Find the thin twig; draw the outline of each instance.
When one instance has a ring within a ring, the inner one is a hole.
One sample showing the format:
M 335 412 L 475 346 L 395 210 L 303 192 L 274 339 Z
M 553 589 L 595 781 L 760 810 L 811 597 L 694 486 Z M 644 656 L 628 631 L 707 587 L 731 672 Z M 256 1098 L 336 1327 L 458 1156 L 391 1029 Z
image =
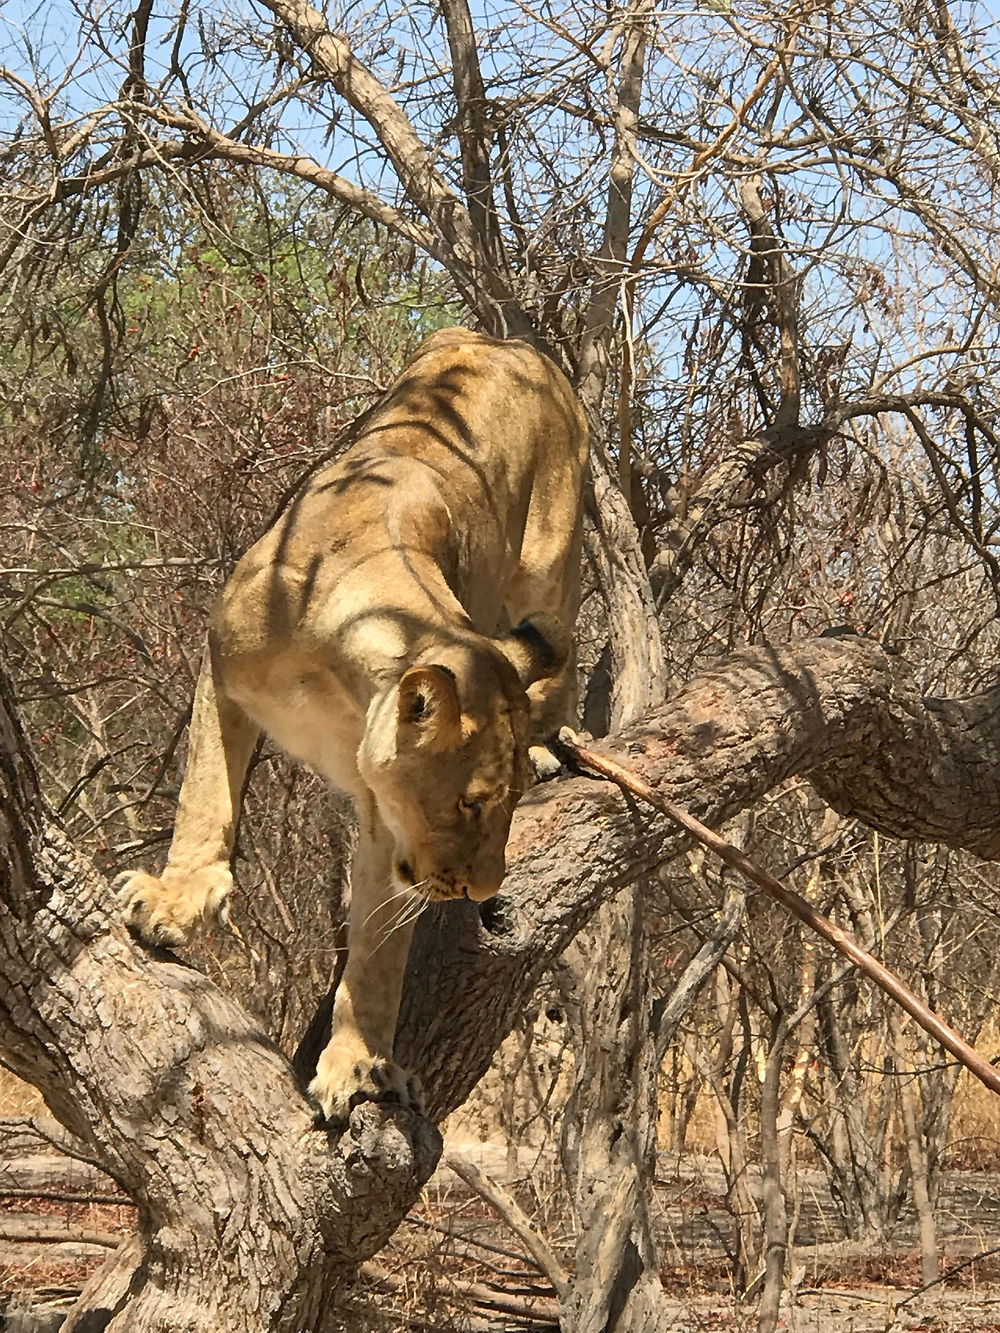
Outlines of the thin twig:
M 926 1292 L 946 1282 L 978 1261 L 1000 1253 L 1000 1246 L 994 1246 L 984 1250 L 980 1251 L 951 1267 L 932 1281 L 915 1290 L 894 1304 L 894 1317 L 898 1315 L 900 1310 Z

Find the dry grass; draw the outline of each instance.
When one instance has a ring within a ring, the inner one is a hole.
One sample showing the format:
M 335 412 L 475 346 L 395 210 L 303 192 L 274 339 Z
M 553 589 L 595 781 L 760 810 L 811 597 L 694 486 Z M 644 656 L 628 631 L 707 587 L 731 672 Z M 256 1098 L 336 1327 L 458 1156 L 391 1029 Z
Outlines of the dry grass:
M 990 1169 L 1000 1166 L 1000 1133 L 998 1129 L 997 1096 L 966 1071 L 962 1071 L 956 1088 L 949 1136 L 948 1165 L 955 1168 Z M 995 1062 L 1000 1054 L 1000 1023 L 994 1019 L 985 1026 L 976 1043 L 977 1050 L 987 1059 Z
M 0 1119 L 29 1116 L 45 1112 L 45 1103 L 37 1089 L 22 1080 L 5 1068 L 0 1065 Z
M 1000 1137 L 996 1095 L 966 1070 L 960 1073 L 954 1097 L 949 1132 L 946 1165 L 952 1169 L 984 1170 L 1000 1168 Z M 684 1153 L 712 1157 L 727 1135 L 710 1091 L 703 1085 L 699 1089 L 684 1133 Z M 681 1096 L 677 1088 L 668 1086 L 663 1079 L 659 1096 L 658 1147 L 661 1152 L 676 1153 L 678 1148 L 671 1131 L 680 1108 Z M 974 1044 L 980 1054 L 995 1064 L 1000 1064 L 1000 1019 L 989 1021 Z M 672 1080 L 682 1088 L 695 1077 L 687 1054 L 681 1053 L 673 1063 Z M 881 1065 L 883 1056 L 881 1047 L 873 1044 L 865 1053 L 865 1060 L 872 1070 Z M 799 1161 L 814 1165 L 818 1164 L 808 1144 L 803 1140 L 799 1145 Z M 498 1125 L 493 1132 L 502 1136 L 502 1130 Z

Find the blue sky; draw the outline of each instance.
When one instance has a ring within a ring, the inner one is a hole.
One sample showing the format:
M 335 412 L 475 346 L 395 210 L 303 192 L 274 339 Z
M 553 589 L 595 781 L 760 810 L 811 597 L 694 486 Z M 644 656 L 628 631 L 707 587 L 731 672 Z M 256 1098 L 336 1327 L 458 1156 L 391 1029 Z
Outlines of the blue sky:
M 59 78 L 68 58 L 77 54 L 88 28 L 71 0 L 0 0 L 0 61 L 27 77 L 32 57 L 50 80 Z M 354 179 L 393 191 L 381 150 L 355 146 L 349 113 L 336 122 L 337 99 L 323 92 L 314 103 L 282 114 L 283 148 L 294 142 L 316 159 Z M 213 113 L 224 126 L 273 82 L 272 66 L 261 60 L 248 38 L 271 22 L 238 2 L 231 13 L 247 25 L 208 77 L 215 86 Z M 547 216 L 561 206 L 560 183 L 547 184 L 541 164 L 547 146 L 560 153 L 564 181 L 570 178 L 574 156 L 584 157 L 583 122 L 548 105 L 540 107 L 538 142 L 523 149 L 518 165 L 528 189 L 538 195 L 530 226 L 545 225 Z M 84 46 L 60 100 L 78 115 L 114 96 L 122 83 L 127 35 L 120 24 L 109 55 Z M 661 20 L 688 41 L 696 59 L 714 42 L 723 53 L 719 67 L 736 100 L 753 84 L 755 68 L 742 69 L 726 54 L 727 20 L 686 1 L 663 11 Z M 803 246 L 835 248 L 843 242 L 832 221 L 842 182 L 804 167 L 789 180 L 800 194 L 809 194 L 813 209 L 788 219 L 786 235 Z M 446 48 L 438 31 L 427 44 L 424 32 L 406 25 L 429 19 L 431 8 L 411 8 L 412 19 L 391 18 L 383 0 L 372 0 L 358 34 L 372 46 L 379 30 L 408 50 L 404 63 L 407 77 L 415 79 L 427 63 Z M 705 211 L 732 221 L 734 243 L 716 239 L 706 261 L 715 274 L 731 274 L 738 266 L 738 248 L 745 233 L 736 208 L 711 179 L 704 183 Z M 147 51 L 151 78 L 168 68 L 173 0 L 158 0 Z M 861 343 L 878 336 L 845 307 L 844 323 L 836 315 L 844 290 L 816 293 L 825 305 L 830 341 L 850 336 Z M 599 182 L 591 202 L 582 190 L 575 205 L 581 218 L 559 218 L 560 237 L 579 235 L 578 245 L 592 247 L 601 206 Z M 882 232 L 873 227 L 867 250 L 859 247 L 856 264 L 876 262 L 895 284 L 907 282 L 906 269 L 886 250 Z M 661 125 L 669 128 L 674 110 L 690 115 L 690 92 L 679 91 L 676 105 L 670 101 L 675 90 L 659 88 L 651 78 L 649 98 Z M 538 27 L 538 44 L 529 48 L 549 78 L 557 64 L 561 39 Z M 437 135 L 450 112 L 439 95 L 426 95 L 421 108 L 417 86 L 413 115 L 425 116 Z M 659 145 L 656 163 L 665 179 L 689 162 L 689 150 L 675 150 Z M 110 29 L 116 14 L 128 19 L 134 0 L 78 0 L 95 6 Z M 479 9 L 484 23 L 496 25 L 515 0 L 500 0 L 492 10 Z M 25 106 L 9 98 L 0 101 L 0 113 L 9 128 Z M 566 0 L 565 21 L 584 25 L 591 10 Z M 944 318 L 931 292 L 925 292 L 924 317 L 932 321 Z M 942 198 L 951 187 L 953 208 L 960 209 L 962 181 L 941 183 Z M 662 192 L 662 185 L 640 177 L 640 185 L 653 200 Z M 391 76 L 394 52 L 372 55 Z M 712 134 L 730 115 L 720 98 Z M 679 330 L 687 318 L 682 305 L 671 311 L 671 320 Z M 224 10 L 205 7 L 206 21 L 224 21 Z M 978 8 L 981 17 L 995 13 L 1000 0 Z M 350 0 L 347 21 L 355 21 L 360 0 Z M 499 44 L 494 73 L 500 76 L 505 47 Z M 599 161 L 602 149 L 592 137 L 586 148 Z M 734 0 L 734 15 L 740 19 L 740 0 Z M 921 279 L 932 276 L 929 259 Z M 451 149 L 446 130 L 441 142 Z M 691 242 L 706 247 L 704 237 Z M 605 91 L 595 83 L 596 96 Z

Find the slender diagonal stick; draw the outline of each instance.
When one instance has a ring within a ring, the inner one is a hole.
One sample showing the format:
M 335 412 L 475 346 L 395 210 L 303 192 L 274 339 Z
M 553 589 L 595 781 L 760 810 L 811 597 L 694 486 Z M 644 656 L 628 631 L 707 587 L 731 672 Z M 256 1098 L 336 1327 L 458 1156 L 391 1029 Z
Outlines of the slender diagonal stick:
M 568 729 L 562 729 L 557 744 L 577 765 L 609 779 L 651 805 L 689 833 L 730 867 L 734 868 L 827 941 L 907 1012 L 925 1031 L 950 1052 L 991 1091 L 1000 1095 L 1000 1073 L 966 1041 L 938 1016 L 893 972 L 881 963 L 803 897 L 760 869 L 742 852 L 684 810 L 668 801 L 638 776 L 611 760 L 576 743 Z

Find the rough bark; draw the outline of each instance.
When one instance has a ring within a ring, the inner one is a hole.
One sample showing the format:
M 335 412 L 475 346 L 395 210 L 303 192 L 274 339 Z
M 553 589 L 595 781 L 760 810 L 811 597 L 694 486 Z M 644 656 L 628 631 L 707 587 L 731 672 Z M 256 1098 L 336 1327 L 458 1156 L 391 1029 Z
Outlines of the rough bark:
M 640 536 L 629 501 L 630 485 L 618 486 L 607 448 L 605 402 L 608 391 L 619 296 L 627 273 L 637 155 L 636 139 L 644 85 L 649 17 L 655 7 L 647 0 L 631 0 L 621 23 L 619 56 L 612 74 L 609 47 L 604 58 L 609 86 L 614 78 L 613 140 L 610 155 L 607 198 L 601 247 L 596 258 L 596 273 L 584 317 L 574 383 L 593 431 L 592 459 L 593 491 L 589 498 L 586 549 L 606 608 L 609 631 L 610 669 L 609 729 L 615 732 L 662 699 L 664 690 L 662 644 Z
M 435 1165 L 441 1140 L 433 1124 L 405 1114 L 358 1109 L 347 1134 L 336 1143 L 312 1128 L 312 1114 L 284 1058 L 255 1028 L 245 1013 L 196 971 L 165 955 L 153 956 L 134 945 L 117 919 L 114 896 L 99 875 L 64 839 L 45 808 L 25 742 L 6 694 L 0 695 L 0 1031 L 8 1062 L 42 1089 L 54 1114 L 85 1143 L 138 1206 L 143 1260 L 136 1270 L 134 1254 L 106 1270 L 69 1328 L 172 1333 L 324 1329 L 332 1298 L 361 1258 L 382 1247 Z
M 928 1186 L 927 1155 L 922 1127 L 923 1118 L 916 1079 L 906 1076 L 907 1046 L 902 1016 L 895 1011 L 890 1018 L 890 1031 L 893 1043 L 893 1055 L 902 1076 L 899 1085 L 900 1103 L 910 1171 L 913 1203 L 917 1218 L 921 1260 L 921 1280 L 924 1286 L 933 1285 L 939 1278 L 938 1244 L 934 1211 Z
M 634 886 L 602 906 L 581 957 L 566 961 L 580 999 L 573 1028 L 577 1079 L 564 1119 L 563 1159 L 573 1201 L 577 1239 L 575 1277 L 561 1301 L 561 1324 L 573 1333 L 598 1333 L 611 1328 L 653 1330 L 666 1321 L 648 1210 L 648 1187 L 655 1150 L 655 1064 L 651 1029 L 648 965 L 642 955 L 641 892 Z M 593 430 L 592 491 L 585 547 L 606 608 L 610 639 L 596 675 L 608 674 L 606 730 L 619 731 L 662 699 L 664 690 L 662 642 L 640 537 L 629 501 L 628 440 L 619 439 L 619 487 L 616 483 L 597 425 L 603 419 L 619 295 L 627 268 L 636 163 L 635 145 L 646 61 L 649 0 L 633 0 L 622 23 L 606 213 L 597 276 L 585 316 L 575 384 Z
M 609 653 L 606 716 L 598 721 L 600 732 L 616 732 L 663 698 L 664 664 L 661 635 L 638 534 L 627 501 L 613 480 L 599 449 L 592 446 L 593 504 L 588 506 L 590 522 L 585 529 L 586 552 L 600 589 L 609 629 Z
M 87 1295 L 92 1309 L 104 1311 L 94 1329 L 323 1330 L 331 1296 L 360 1259 L 376 1251 L 402 1217 L 437 1157 L 436 1130 L 399 1112 L 358 1108 L 347 1134 L 336 1143 L 310 1127 L 310 1113 L 286 1062 L 239 1009 L 193 969 L 137 948 L 117 922 L 110 892 L 95 871 L 69 846 L 45 808 L 24 738 L 5 694 L 0 700 L 0 1032 L 9 1062 L 40 1086 L 61 1121 L 84 1140 L 138 1205 L 145 1254 L 126 1294 L 108 1278 Z M 901 663 L 870 641 L 849 635 L 749 653 L 721 662 L 607 748 L 652 785 L 711 825 L 721 823 L 793 775 L 804 775 L 841 810 L 891 834 L 963 846 L 985 858 L 1000 859 L 1000 689 L 958 701 L 923 700 Z M 481 918 L 471 904 L 456 904 L 423 916 L 409 968 L 396 1056 L 422 1071 L 435 1118 L 460 1104 L 487 1066 L 539 972 L 559 955 L 609 892 L 634 882 L 685 845 L 675 831 L 603 782 L 576 777 L 536 788 L 522 804 L 511 831 L 508 885 Z
M 780 1076 L 787 1029 L 784 1023 L 779 1023 L 771 1043 L 762 1088 L 759 1114 L 760 1128 L 762 1205 L 764 1255 L 764 1281 L 758 1314 L 757 1333 L 773 1333 L 777 1327 L 781 1295 L 783 1290 L 788 1244 L 788 1225 L 781 1167 L 780 1141 L 778 1127 L 780 1100 Z
M 560 1301 L 560 1326 L 568 1333 L 655 1333 L 669 1324 L 649 1213 L 649 1184 L 655 1175 L 656 1125 L 656 1070 L 640 885 L 634 885 L 602 906 L 595 923 L 567 953 L 560 971 L 569 1028 L 575 1048 L 576 1080 L 563 1118 L 562 1161 L 573 1204 L 576 1238 L 575 1275 Z

